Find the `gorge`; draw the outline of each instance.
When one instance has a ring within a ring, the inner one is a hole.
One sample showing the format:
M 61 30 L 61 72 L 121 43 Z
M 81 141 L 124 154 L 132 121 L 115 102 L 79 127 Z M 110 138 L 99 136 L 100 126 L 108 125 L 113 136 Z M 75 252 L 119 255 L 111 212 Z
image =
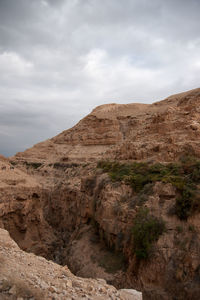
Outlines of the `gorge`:
M 108 299 L 197 300 L 200 296 L 200 130 L 200 88 L 187 92 L 171 96 L 164 100 L 151 104 L 111 104 L 99 106 L 72 128 L 63 132 L 56 136 L 10 158 L 0 157 L 0 226 L 1 230 L 0 247 L 0 299 Z M 40 278 L 40 282 L 32 280 L 27 270 L 20 278 L 23 263 L 26 270 L 31 263 L 35 278 Z M 15 261 L 18 276 L 8 263 L 20 256 L 20 262 Z M 24 295 L 22 284 L 28 288 Z M 7 230 L 14 242 L 8 237 Z M 51 273 L 55 273 L 55 279 Z

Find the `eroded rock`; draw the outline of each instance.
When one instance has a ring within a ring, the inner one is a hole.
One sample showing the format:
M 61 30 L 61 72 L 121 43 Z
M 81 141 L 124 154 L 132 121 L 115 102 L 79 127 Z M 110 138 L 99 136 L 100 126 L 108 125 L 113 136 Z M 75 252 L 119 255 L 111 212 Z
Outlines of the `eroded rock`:
M 0 229 L 0 299 L 27 299 L 44 300 L 56 298 L 61 300 L 67 297 L 70 299 L 112 299 L 110 298 L 122 300 L 125 299 L 122 294 L 113 287 L 100 280 L 78 278 L 71 273 L 67 267 L 63 267 L 34 255 L 23 252 L 10 237 L 7 231 Z M 139 300 L 141 295 L 139 293 L 137 300 Z

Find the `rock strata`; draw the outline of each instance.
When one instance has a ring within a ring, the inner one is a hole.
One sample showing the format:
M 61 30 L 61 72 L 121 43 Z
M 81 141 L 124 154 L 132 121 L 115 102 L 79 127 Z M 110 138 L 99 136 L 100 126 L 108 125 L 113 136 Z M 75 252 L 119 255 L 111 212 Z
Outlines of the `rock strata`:
M 200 133 L 200 122 L 199 118 L 200 108 L 200 89 L 196 89 L 191 91 L 171 96 L 162 101 L 151 104 L 108 104 L 97 107 L 87 116 L 71 129 L 64 131 L 57 136 L 44 142 L 38 144 L 22 153 L 18 153 L 15 158 L 20 161 L 53 161 L 53 162 L 73 160 L 77 161 L 89 161 L 101 159 L 103 157 L 126 160 L 134 159 L 139 160 L 149 159 L 159 161 L 174 161 L 184 154 L 188 152 L 200 157 L 200 145 L 199 141 Z
M 0 227 L 8 230 L 11 236 L 21 249 L 44 257 L 50 261 L 17 250 L 21 264 L 24 256 L 30 261 L 34 260 L 36 284 L 42 294 L 35 294 L 31 297 L 62 299 L 73 296 L 64 295 L 60 287 L 64 284 L 63 279 L 56 285 L 51 278 L 45 281 L 45 276 L 49 276 L 64 268 L 55 264 L 55 262 L 68 267 L 78 278 L 67 271 L 66 292 L 70 290 L 79 298 L 85 295 L 86 299 L 102 299 L 100 297 L 134 299 L 137 293 L 129 290 L 133 288 L 142 291 L 144 300 L 175 300 L 191 299 L 199 300 L 200 288 L 200 240 L 199 203 L 200 195 L 198 162 L 194 173 L 187 161 L 200 160 L 200 121 L 199 117 L 200 89 L 172 96 L 162 101 L 150 105 L 144 104 L 130 104 L 124 105 L 114 104 L 99 106 L 72 128 L 9 159 L 0 157 Z M 149 213 L 151 221 L 162 220 L 165 224 L 165 231 L 155 239 L 148 259 L 139 260 L 136 254 L 133 226 L 141 209 Z M 99 160 L 114 161 L 129 164 L 140 163 L 151 166 L 158 162 L 154 169 L 153 177 L 139 192 L 136 185 L 127 184 L 132 180 L 138 181 L 138 185 L 145 181 L 146 171 L 140 176 L 134 173 L 131 178 L 127 175 L 120 180 L 114 179 L 123 175 L 116 174 L 111 178 L 109 170 L 105 172 L 96 166 Z M 177 199 L 183 201 L 181 209 L 190 209 L 190 201 L 195 189 L 193 214 L 181 220 L 176 213 Z M 17 283 L 9 285 L 10 280 L 1 282 L 5 299 L 11 299 L 18 289 Z M 183 179 L 178 167 L 181 161 L 185 162 L 184 171 L 186 175 Z M 174 173 L 166 174 L 164 167 L 170 162 L 176 163 L 170 166 Z M 166 177 L 155 180 L 160 168 Z M 80 279 L 82 277 L 103 278 L 100 280 Z M 5 256 L 6 250 L 0 262 L 7 261 Z M 107 286 L 103 280 L 116 287 Z M 12 252 L 10 258 L 16 264 Z M 2 269 L 4 275 L 6 279 L 6 269 Z M 119 292 L 115 288 L 124 290 Z M 48 274 L 42 272 L 46 269 Z M 89 287 L 84 284 L 91 283 Z M 40 283 L 36 283 L 39 277 Z M 28 272 L 25 277 L 29 278 Z

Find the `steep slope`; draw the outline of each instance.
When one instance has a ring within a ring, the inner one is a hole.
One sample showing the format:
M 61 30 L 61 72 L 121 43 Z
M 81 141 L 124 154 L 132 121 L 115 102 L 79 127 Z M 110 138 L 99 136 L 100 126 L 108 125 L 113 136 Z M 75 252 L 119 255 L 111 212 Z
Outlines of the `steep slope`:
M 50 251 L 51 245 L 55 239 L 55 237 L 49 225 L 45 220 L 43 212 L 43 202 L 46 197 L 46 193 L 44 187 L 42 187 L 38 180 L 9 163 L 8 159 L 1 156 L 0 159 L 0 227 L 8 230 L 12 238 L 19 243 L 21 248 L 28 250 L 37 254 L 45 256 Z
M 7 231 L 0 229 L 0 299 L 3 300 L 29 299 L 40 300 L 55 299 L 59 300 L 76 299 L 94 299 L 98 300 L 102 299 L 131 300 L 142 300 L 141 293 L 131 290 L 123 290 L 117 291 L 114 287 L 107 285 L 105 281 L 101 279 L 97 280 L 79 278 L 73 275 L 66 266 L 62 267 L 41 257 L 26 253 L 20 250 L 16 243 L 10 238 Z
M 172 96 L 162 101 L 147 105 L 148 104 L 111 104 L 99 106 L 72 128 L 63 132 L 54 138 L 38 144 L 24 152 L 16 155 L 15 159 L 20 160 L 49 161 L 53 162 L 73 160 L 77 162 L 85 160 L 86 161 L 96 160 L 102 157 L 106 157 L 120 159 L 152 159 L 166 161 L 175 160 L 186 152 L 193 152 L 195 155 L 200 156 L 199 148 L 200 126 L 199 114 L 200 106 L 200 89 L 196 89 L 191 91 Z
M 0 218 L 1 226 L 9 231 L 12 237 L 22 249 L 41 255 L 63 265 L 67 264 L 74 273 L 83 277 L 103 278 L 118 288 L 135 288 L 143 292 L 143 299 L 162 300 L 187 299 L 198 300 L 200 292 L 200 225 L 199 221 L 200 213 L 200 160 L 200 89 L 172 96 L 162 101 L 150 105 L 144 104 L 130 104 L 124 105 L 114 104 L 99 106 L 75 126 L 53 138 L 37 145 L 9 159 L 16 170 L 29 181 L 37 184 L 33 191 L 31 186 L 26 189 L 32 193 L 22 197 L 17 195 L 21 193 L 20 184 L 10 181 L 10 187 L 3 179 L 7 172 L 11 175 L 13 171 L 9 162 L 8 172 L 3 167 L 2 179 L 4 182 L 1 190 L 3 214 Z M 142 230 L 141 235 L 136 234 Z M 101 159 L 105 162 L 98 163 Z

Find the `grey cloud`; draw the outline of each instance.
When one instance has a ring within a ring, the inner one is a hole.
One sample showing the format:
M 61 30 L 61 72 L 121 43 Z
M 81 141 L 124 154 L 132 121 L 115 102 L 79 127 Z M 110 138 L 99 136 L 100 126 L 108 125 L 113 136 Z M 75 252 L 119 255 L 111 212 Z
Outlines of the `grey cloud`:
M 166 1 L 150 0 L 56 0 L 0 0 L 0 136 L 1 140 L 0 153 L 9 155 L 30 146 L 38 141 L 48 138 L 73 125 L 81 118 L 96 106 L 104 103 L 115 102 L 122 103 L 138 101 L 149 103 L 154 100 L 162 99 L 172 93 L 198 87 L 200 79 L 200 25 L 199 18 L 200 4 L 199 0 L 173 0 Z M 12 142 L 8 139 L 12 135 Z

